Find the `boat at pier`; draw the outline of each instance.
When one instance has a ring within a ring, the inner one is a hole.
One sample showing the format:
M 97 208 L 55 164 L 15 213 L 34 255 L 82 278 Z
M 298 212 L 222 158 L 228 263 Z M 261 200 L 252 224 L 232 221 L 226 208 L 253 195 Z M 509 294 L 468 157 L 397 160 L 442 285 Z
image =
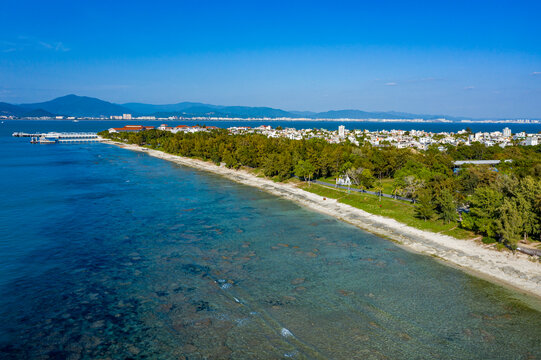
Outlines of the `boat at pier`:
M 32 137 L 31 142 L 32 143 L 37 144 L 35 143 L 44 144 L 53 144 L 58 142 L 58 139 L 54 139 L 52 140 L 45 137 Z

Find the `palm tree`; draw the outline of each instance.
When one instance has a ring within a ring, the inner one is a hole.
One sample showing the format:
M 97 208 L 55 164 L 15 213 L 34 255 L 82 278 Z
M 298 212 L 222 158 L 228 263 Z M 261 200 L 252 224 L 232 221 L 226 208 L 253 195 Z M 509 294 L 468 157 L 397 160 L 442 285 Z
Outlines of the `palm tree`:
M 395 198 L 401 194 L 403 190 L 402 186 L 398 185 L 394 185 L 393 189 L 392 194 Z
M 383 189 L 383 185 L 381 181 L 379 180 L 375 183 L 374 190 L 378 193 L 379 199 L 380 202 L 381 200 L 381 198 Z

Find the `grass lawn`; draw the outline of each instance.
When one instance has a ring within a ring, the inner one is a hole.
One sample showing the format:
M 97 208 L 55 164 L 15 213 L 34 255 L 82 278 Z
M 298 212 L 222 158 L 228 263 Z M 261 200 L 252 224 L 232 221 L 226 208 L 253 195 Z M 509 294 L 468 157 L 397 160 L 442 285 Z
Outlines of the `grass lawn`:
M 380 201 L 377 195 L 363 194 L 352 192 L 348 194 L 346 190 L 331 188 L 313 183 L 310 187 L 306 184 L 301 184 L 299 187 L 305 190 L 325 197 L 337 199 L 341 202 L 363 210 L 373 214 L 388 217 L 410 226 L 420 229 L 448 235 L 462 239 L 470 239 L 475 237 L 475 233 L 459 228 L 457 222 L 446 224 L 441 220 L 438 219 L 429 221 L 422 220 L 415 217 L 414 209 L 414 205 L 407 202 L 382 197 Z
M 393 194 L 393 189 L 394 189 L 393 185 L 394 179 L 382 179 L 381 181 L 383 188 L 383 193 L 388 194 Z
M 336 180 L 336 177 L 332 176 L 330 177 L 322 178 L 316 179 L 318 180 L 322 180 L 320 181 L 327 182 L 333 184 L 335 184 Z
M 383 193 L 391 195 L 393 192 L 393 185 L 394 179 L 382 179 L 381 182 L 383 186 Z M 326 177 L 328 178 L 323 178 L 317 179 L 331 184 L 335 184 L 337 178 L 333 177 Z M 352 184 L 351 188 L 360 188 L 359 186 L 353 185 Z M 375 191 L 374 188 L 369 188 L 371 189 L 366 189 L 368 190 Z

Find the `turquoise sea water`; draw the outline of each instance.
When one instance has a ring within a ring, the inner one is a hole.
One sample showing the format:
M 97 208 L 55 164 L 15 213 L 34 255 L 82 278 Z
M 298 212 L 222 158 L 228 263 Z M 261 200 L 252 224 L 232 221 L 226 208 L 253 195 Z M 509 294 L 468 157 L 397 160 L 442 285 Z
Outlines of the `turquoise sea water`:
M 75 359 L 82 358 L 145 359 L 439 359 L 537 359 L 541 357 L 541 314 L 515 293 L 443 265 L 430 258 L 403 251 L 394 244 L 329 217 L 303 209 L 293 203 L 210 174 L 178 166 L 165 161 L 103 144 L 69 145 L 35 145 L 9 136 L 20 127 L 0 129 L 0 184 L 2 204 L 0 212 L 0 358 Z

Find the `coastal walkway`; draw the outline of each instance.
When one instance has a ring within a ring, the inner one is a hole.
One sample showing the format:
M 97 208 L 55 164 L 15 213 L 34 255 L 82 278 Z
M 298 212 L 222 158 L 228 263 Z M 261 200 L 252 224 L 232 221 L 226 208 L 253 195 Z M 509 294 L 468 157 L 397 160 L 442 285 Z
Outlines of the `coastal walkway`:
M 311 180 L 311 182 L 325 186 L 349 190 L 356 192 L 369 194 L 379 196 L 380 194 L 376 192 L 360 189 L 350 188 L 346 186 L 329 183 L 318 180 Z M 515 250 L 528 255 L 541 257 L 541 250 L 522 246 L 518 246 Z M 395 196 L 387 194 L 381 193 L 382 197 L 401 200 L 410 202 L 415 204 L 415 200 L 398 196 Z
M 369 194 L 373 195 L 380 196 L 387 198 L 399 200 L 415 203 L 414 199 L 407 198 L 395 195 L 393 195 L 382 193 L 361 189 L 353 188 L 347 186 L 329 183 L 318 180 L 311 180 L 311 182 L 322 185 L 337 188 L 348 190 L 356 192 Z

